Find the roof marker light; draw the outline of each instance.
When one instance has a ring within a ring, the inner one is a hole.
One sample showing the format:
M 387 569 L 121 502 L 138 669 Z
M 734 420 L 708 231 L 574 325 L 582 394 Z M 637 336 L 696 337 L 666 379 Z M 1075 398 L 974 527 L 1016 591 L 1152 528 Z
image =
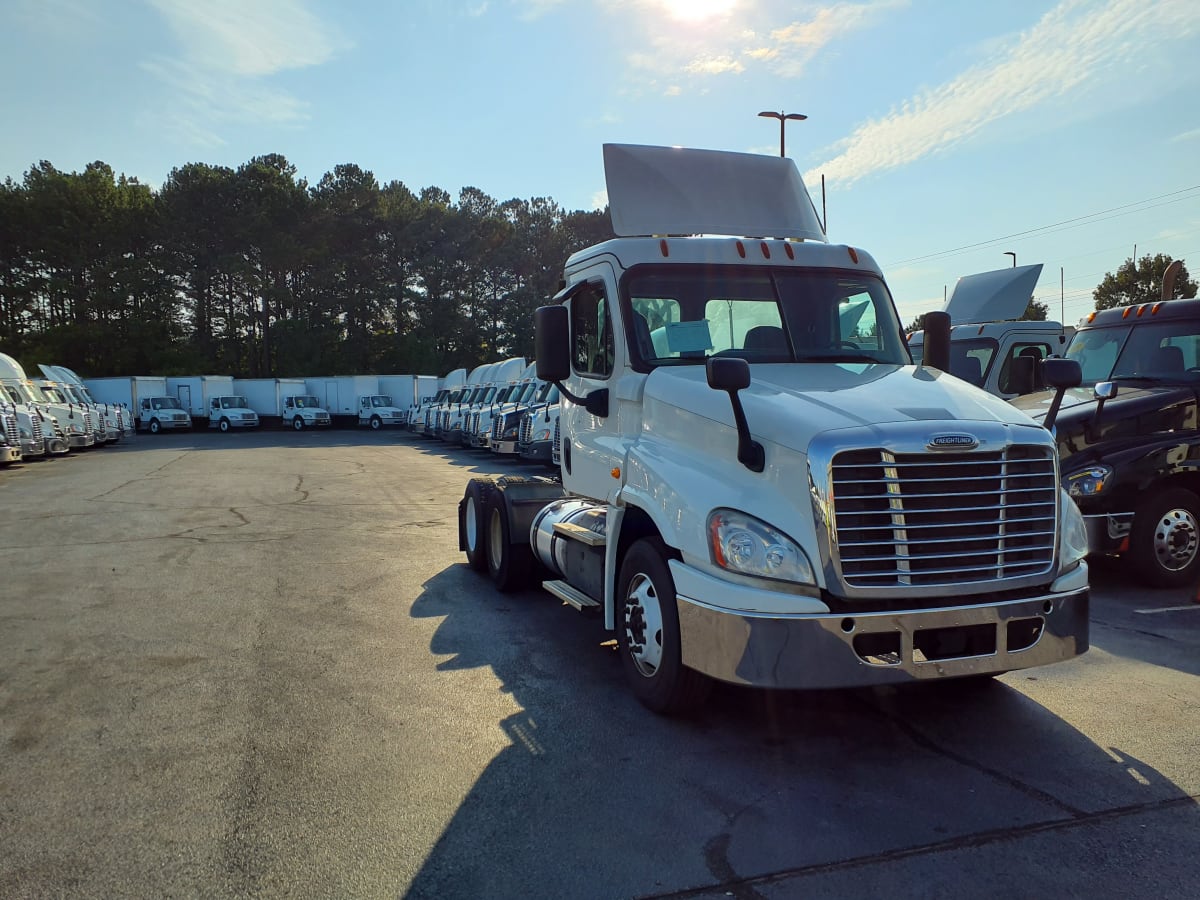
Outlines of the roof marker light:
M 784 246 L 785 252 L 789 259 L 793 259 L 795 258 L 791 243 L 785 243 Z
M 1087 317 L 1086 321 L 1090 324 L 1096 318 L 1097 312 L 1093 310 Z
M 667 240 L 665 238 L 660 240 L 660 247 L 661 253 L 663 257 L 668 257 L 669 255 Z
M 738 254 L 742 258 L 746 258 L 746 251 L 744 245 L 742 241 L 739 240 L 735 242 Z
M 1151 315 L 1156 315 L 1162 305 L 1162 301 L 1154 303 L 1151 309 Z
M 771 254 L 770 249 L 766 241 L 762 241 L 760 245 L 761 247 L 762 253 L 765 259 L 770 259 Z
M 1126 306 L 1122 314 L 1122 319 L 1127 318 L 1132 310 L 1132 307 Z
M 853 247 L 847 247 L 848 253 L 852 261 L 857 264 L 859 261 L 858 255 L 856 251 Z

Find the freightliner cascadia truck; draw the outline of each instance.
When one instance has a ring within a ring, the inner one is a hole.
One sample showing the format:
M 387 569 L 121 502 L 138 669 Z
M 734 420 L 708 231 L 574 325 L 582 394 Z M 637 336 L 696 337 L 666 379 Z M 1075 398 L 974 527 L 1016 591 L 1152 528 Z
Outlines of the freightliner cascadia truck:
M 561 388 L 557 477 L 472 478 L 459 505 L 459 538 L 468 562 L 506 592 L 534 584 L 579 610 L 596 606 L 615 635 L 628 683 L 641 702 L 656 712 L 678 715 L 702 703 L 713 680 L 763 688 L 800 689 L 976 679 L 1071 659 L 1089 648 L 1087 534 L 1079 511 L 1063 490 L 1052 433 L 1009 404 L 945 372 L 950 327 L 926 335 L 925 365 L 914 367 L 884 275 L 866 250 L 829 243 L 799 173 L 790 159 L 716 151 L 606 144 L 605 169 L 615 238 L 571 255 L 560 292 L 535 314 L 537 375 Z M 1061 393 L 1079 382 L 1079 367 L 1071 360 L 1051 359 L 1042 373 Z

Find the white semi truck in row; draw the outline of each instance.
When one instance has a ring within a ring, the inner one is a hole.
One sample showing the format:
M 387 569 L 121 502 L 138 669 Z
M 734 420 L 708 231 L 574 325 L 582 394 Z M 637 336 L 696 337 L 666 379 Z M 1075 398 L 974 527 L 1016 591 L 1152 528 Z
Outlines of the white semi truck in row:
M 1079 511 L 1060 486 L 1058 458 L 1051 433 L 1009 404 L 931 365 L 913 366 L 887 284 L 870 254 L 854 246 L 829 244 L 797 169 L 787 158 L 670 148 L 605 145 L 604 158 L 615 238 L 569 257 L 563 289 L 535 315 L 537 374 L 562 391 L 556 447 L 560 477 L 473 478 L 459 505 L 459 538 L 469 566 L 488 574 L 499 590 L 521 589 L 536 577 L 546 591 L 579 610 L 597 606 L 615 635 L 627 681 L 640 701 L 658 713 L 681 713 L 698 705 L 714 680 L 766 688 L 833 688 L 984 677 L 1070 659 L 1089 649 L 1087 537 Z M 1062 392 L 1080 381 L 1077 363 L 1053 358 L 1043 365 L 1045 377 Z M 926 361 L 948 357 L 948 327 L 928 339 Z
M 37 445 L 42 444 L 41 455 L 62 455 L 72 450 L 95 446 L 95 435 L 91 415 L 88 410 L 58 396 L 47 397 L 36 384 L 28 378 L 23 366 L 11 356 L 0 352 L 0 388 L 20 421 L 22 430 L 28 435 L 24 454 L 31 457 L 39 455 Z

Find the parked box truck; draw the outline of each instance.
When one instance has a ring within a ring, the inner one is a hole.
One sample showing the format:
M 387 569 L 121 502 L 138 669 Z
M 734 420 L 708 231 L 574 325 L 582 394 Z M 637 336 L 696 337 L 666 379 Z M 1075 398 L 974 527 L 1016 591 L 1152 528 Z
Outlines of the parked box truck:
M 192 426 L 192 420 L 188 411 L 183 408 L 176 396 L 167 391 L 167 378 L 158 376 L 124 376 L 85 379 L 85 384 L 92 395 L 100 402 L 121 404 L 132 411 L 136 429 L 156 434 L 164 430 L 189 430 Z

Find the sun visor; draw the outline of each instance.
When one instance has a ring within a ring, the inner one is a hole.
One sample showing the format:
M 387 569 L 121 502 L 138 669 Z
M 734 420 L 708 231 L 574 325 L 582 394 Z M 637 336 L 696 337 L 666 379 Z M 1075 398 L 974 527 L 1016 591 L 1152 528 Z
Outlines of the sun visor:
M 607 191 L 614 233 L 619 236 L 678 235 L 702 234 L 805 239 L 826 242 L 825 234 L 799 171 L 791 159 L 755 154 L 637 145 L 605 144 L 603 148 Z
M 1006 268 L 960 277 L 944 309 L 950 316 L 952 325 L 1018 320 L 1025 311 L 1041 274 L 1043 264 Z

